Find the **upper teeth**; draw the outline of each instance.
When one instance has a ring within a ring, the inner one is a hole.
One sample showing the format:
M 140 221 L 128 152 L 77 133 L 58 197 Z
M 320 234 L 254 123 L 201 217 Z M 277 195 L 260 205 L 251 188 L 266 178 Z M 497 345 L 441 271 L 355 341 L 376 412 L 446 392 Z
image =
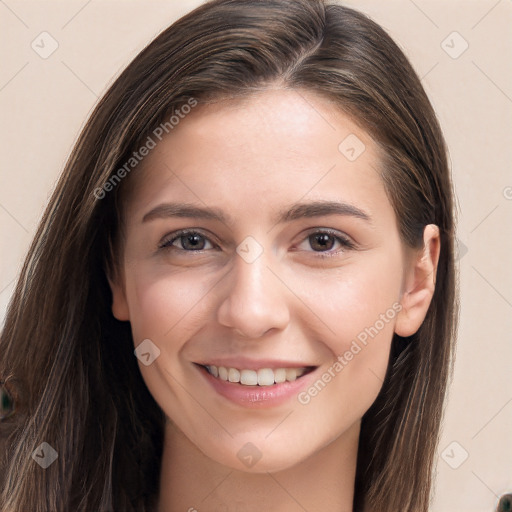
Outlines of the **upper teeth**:
M 210 374 L 222 380 L 234 383 L 239 383 L 243 385 L 252 385 L 269 386 L 275 383 L 282 383 L 286 381 L 292 381 L 304 374 L 307 368 L 283 368 L 275 369 L 265 368 L 257 370 L 227 368 L 222 366 L 208 365 L 206 367 Z

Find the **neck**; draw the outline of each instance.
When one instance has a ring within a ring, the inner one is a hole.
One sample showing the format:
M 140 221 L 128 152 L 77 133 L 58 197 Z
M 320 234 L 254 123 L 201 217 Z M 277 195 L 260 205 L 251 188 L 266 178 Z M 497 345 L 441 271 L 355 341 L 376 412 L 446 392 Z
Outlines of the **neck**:
M 158 512 L 212 512 L 216 511 L 257 512 L 265 510 L 276 512 L 300 512 L 316 510 L 326 510 L 340 512 L 352 512 L 360 422 L 356 424 L 329 444 L 306 459 L 287 469 L 276 472 L 250 473 L 233 469 L 217 463 L 200 452 L 172 422 L 168 420 L 166 424 L 160 481 Z

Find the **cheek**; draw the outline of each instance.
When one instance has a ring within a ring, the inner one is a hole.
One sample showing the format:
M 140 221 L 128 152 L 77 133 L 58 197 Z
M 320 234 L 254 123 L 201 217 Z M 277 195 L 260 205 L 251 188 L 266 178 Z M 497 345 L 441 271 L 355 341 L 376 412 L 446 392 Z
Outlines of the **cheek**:
M 329 347 L 336 355 L 348 349 L 351 341 L 359 337 L 363 342 L 370 329 L 374 334 L 374 326 L 386 338 L 391 338 L 397 313 L 400 308 L 399 304 L 402 276 L 400 259 L 384 256 L 362 259 L 356 264 L 346 266 L 325 274 L 302 273 L 299 280 L 301 297 L 310 308 L 327 326 L 329 334 L 328 339 Z
M 139 340 L 150 338 L 163 347 L 165 339 L 176 339 L 174 335 L 179 328 L 181 337 L 184 330 L 192 332 L 200 328 L 199 320 L 195 321 L 200 313 L 202 302 L 209 290 L 208 281 L 186 271 L 162 274 L 156 272 L 152 269 L 145 269 L 143 267 L 133 271 L 127 279 L 127 296 L 130 313 L 130 320 L 135 343 Z
M 332 411 L 332 425 L 346 421 L 349 416 L 354 422 L 361 417 L 372 404 L 380 391 L 387 369 L 395 322 L 401 307 L 399 303 L 402 275 L 401 259 L 399 255 L 382 255 L 359 261 L 357 265 L 348 265 L 329 277 L 313 279 L 311 275 L 304 275 L 302 279 L 305 301 L 330 329 L 325 330 L 322 340 L 331 353 L 332 363 L 326 366 L 319 380 L 298 399 L 300 403 L 313 406 L 305 408 L 311 413 L 322 414 L 322 408 L 338 404 Z
M 305 419 L 325 417 L 325 411 L 329 411 L 325 421 L 325 426 L 331 439 L 339 435 L 341 425 L 348 426 L 361 419 L 373 403 L 380 391 L 386 374 L 396 318 L 400 308 L 398 301 L 400 286 L 400 281 L 396 282 L 393 272 L 379 274 L 381 279 L 377 282 L 375 273 L 368 272 L 360 275 L 353 275 L 351 279 L 339 280 L 323 287 L 324 293 L 316 292 L 318 308 L 323 320 L 330 328 L 326 335 L 322 340 L 331 353 L 332 361 L 323 367 L 318 379 L 308 388 L 298 396 L 298 401 L 304 408 Z

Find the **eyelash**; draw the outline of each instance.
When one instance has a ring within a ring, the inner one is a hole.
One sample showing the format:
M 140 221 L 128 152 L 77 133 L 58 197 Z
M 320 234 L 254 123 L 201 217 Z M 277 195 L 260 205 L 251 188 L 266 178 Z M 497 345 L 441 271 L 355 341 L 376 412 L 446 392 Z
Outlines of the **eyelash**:
M 347 237 L 336 231 L 326 228 L 324 229 L 320 229 L 310 232 L 306 235 L 305 240 L 314 235 L 319 234 L 327 234 L 333 237 L 341 246 L 338 250 L 334 251 L 323 252 L 319 251 L 313 251 L 317 257 L 323 258 L 327 258 L 334 257 L 338 255 L 346 250 L 354 250 L 356 247 L 354 243 Z
M 308 233 L 304 239 L 305 241 L 310 237 L 319 234 L 327 234 L 335 238 L 335 241 L 339 242 L 342 248 L 335 251 L 324 252 L 320 251 L 313 251 L 317 257 L 324 258 L 329 258 L 337 255 L 344 250 L 351 250 L 355 249 L 355 245 L 348 237 L 344 236 L 338 232 L 327 228 L 323 229 L 319 229 Z M 161 250 L 177 251 L 195 253 L 193 252 L 201 253 L 210 249 L 191 250 L 183 249 L 171 246 L 174 242 L 184 236 L 191 235 L 199 235 L 209 241 L 214 246 L 216 245 L 204 234 L 198 230 L 192 230 L 182 230 L 172 234 L 170 238 L 165 239 L 158 247 Z

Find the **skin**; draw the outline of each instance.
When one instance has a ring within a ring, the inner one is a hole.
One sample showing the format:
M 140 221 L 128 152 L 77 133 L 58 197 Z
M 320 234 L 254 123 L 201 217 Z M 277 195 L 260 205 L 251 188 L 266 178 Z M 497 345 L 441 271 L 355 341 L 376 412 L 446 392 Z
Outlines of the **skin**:
M 120 273 L 111 280 L 114 317 L 131 323 L 135 346 L 149 338 L 161 353 L 148 367 L 138 361 L 146 385 L 167 416 L 158 512 L 191 511 L 255 511 L 352 510 L 360 419 L 377 397 L 386 371 L 393 332 L 409 337 L 421 326 L 432 297 L 440 245 L 438 229 L 432 225 L 425 227 L 423 249 L 413 250 L 402 245 L 395 215 L 380 176 L 378 147 L 367 133 L 323 98 L 306 91 L 270 89 L 243 99 L 232 99 L 197 107 L 153 150 L 133 176 L 125 213 L 125 240 Z M 294 396 L 279 406 L 262 408 L 238 405 L 217 394 L 193 363 L 234 355 L 255 359 L 269 358 L 315 365 L 316 381 L 344 354 L 364 329 L 374 325 L 390 307 L 395 314 L 361 350 L 306 404 Z M 321 200 L 343 202 L 361 209 L 370 219 L 338 214 L 304 217 L 276 224 L 273 216 L 295 203 Z M 143 223 L 144 215 L 159 205 L 176 201 L 222 209 L 229 221 L 158 216 Z M 173 241 L 173 233 L 186 227 L 200 230 L 199 250 L 185 249 L 181 238 L 174 239 L 173 247 L 160 249 L 159 243 Z M 365 144 L 365 151 L 352 162 L 337 147 L 349 134 L 354 134 Z M 248 264 L 235 250 L 250 235 L 264 251 L 256 260 Z M 250 441 L 262 458 L 249 468 L 236 455 Z M 314 230 L 324 232 L 326 228 L 337 231 L 323 249 L 311 235 Z M 345 247 L 335 238 L 338 234 L 349 239 L 353 247 Z

